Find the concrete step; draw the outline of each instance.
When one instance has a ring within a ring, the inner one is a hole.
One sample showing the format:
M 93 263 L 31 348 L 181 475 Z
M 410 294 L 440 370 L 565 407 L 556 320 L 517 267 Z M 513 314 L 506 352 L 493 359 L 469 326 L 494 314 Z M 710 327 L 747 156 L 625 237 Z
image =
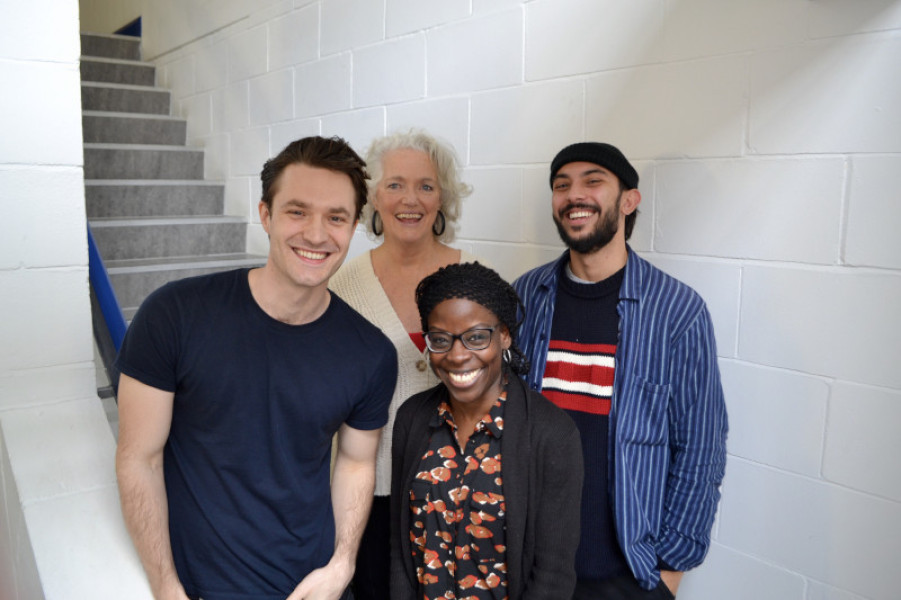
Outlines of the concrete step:
M 81 55 L 88 56 L 124 59 L 129 60 L 140 60 L 141 56 L 140 37 L 109 34 L 81 33 Z
M 82 107 L 84 111 L 103 111 L 168 115 L 170 111 L 170 91 L 160 88 L 110 83 L 84 82 L 81 87 Z
M 111 282 L 125 314 L 131 314 L 151 292 L 170 281 L 198 275 L 244 267 L 256 267 L 264 265 L 267 257 L 240 253 L 183 257 L 165 260 L 150 259 L 114 260 L 106 263 Z
M 86 81 L 115 83 L 145 86 L 155 86 L 155 69 L 154 65 L 137 61 L 94 57 L 82 56 L 80 65 L 81 81 Z
M 186 120 L 166 115 L 146 115 L 130 113 L 98 111 L 83 111 L 82 119 L 83 125 L 83 141 L 87 143 L 153 144 L 166 145 L 184 145 L 186 141 Z
M 163 179 L 170 180 L 203 179 L 203 151 L 179 146 L 108 144 L 84 143 L 84 176 L 85 180 L 98 179 Z
M 100 218 L 90 220 L 91 229 L 99 251 L 105 262 L 114 260 L 194 256 L 214 254 L 231 254 L 244 252 L 247 224 L 242 218 L 223 216 L 206 216 L 202 217 L 179 217 L 167 218 L 141 217 L 129 219 L 118 219 Z
M 85 191 L 87 215 L 89 219 L 104 217 L 179 216 L 202 215 L 221 215 L 224 207 L 224 185 L 219 182 L 199 180 L 168 181 L 152 180 L 85 180 Z

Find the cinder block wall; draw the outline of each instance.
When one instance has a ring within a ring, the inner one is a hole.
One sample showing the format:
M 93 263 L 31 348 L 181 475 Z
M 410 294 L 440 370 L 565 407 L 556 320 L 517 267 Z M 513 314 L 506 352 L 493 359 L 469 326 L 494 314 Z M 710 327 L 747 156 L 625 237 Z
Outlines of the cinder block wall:
M 176 22 L 172 3 L 158 3 L 144 11 L 148 54 L 160 66 L 160 83 L 173 89 L 179 114 L 189 118 L 189 138 L 207 149 L 208 176 L 227 180 L 229 211 L 256 220 L 257 175 L 264 160 L 297 136 L 342 134 L 362 152 L 373 137 L 403 127 L 422 126 L 454 143 L 476 192 L 466 201 L 458 244 L 486 257 L 509 278 L 558 254 L 561 247 L 550 221 L 547 165 L 558 148 L 576 140 L 597 139 L 617 143 L 641 169 L 643 202 L 632 246 L 657 264 L 699 289 L 714 317 L 731 418 L 730 459 L 712 550 L 704 567 L 686 577 L 680 597 L 685 600 L 747 599 L 830 600 L 897 598 L 896 570 L 901 550 L 901 470 L 895 465 L 901 420 L 901 326 L 901 114 L 901 3 L 891 0 L 531 0 L 328 0 L 272 2 L 214 32 L 202 21 L 187 44 L 183 29 L 152 27 L 154 20 Z M 265 238 L 257 226 L 248 240 L 252 250 L 265 249 Z M 371 244 L 359 233 L 354 253 Z
M 91 600 L 111 598 L 149 598 L 149 590 L 121 520 L 113 466 L 114 440 L 96 391 L 90 311 L 83 174 L 79 61 L 78 6 L 67 0 L 40 0 L 32 3 L 6 3 L 0 11 L 0 283 L 0 598 L 12 600 Z

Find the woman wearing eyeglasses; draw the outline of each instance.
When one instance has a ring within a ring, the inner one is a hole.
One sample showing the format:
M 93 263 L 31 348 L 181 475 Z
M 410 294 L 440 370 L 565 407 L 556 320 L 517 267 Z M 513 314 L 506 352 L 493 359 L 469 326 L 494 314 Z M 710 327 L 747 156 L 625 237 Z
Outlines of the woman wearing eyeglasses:
M 382 330 L 395 346 L 398 358 L 398 379 L 377 454 L 375 494 L 370 515 L 361 541 L 353 583 L 355 600 L 389 600 L 389 539 L 390 447 L 394 416 L 401 403 L 412 395 L 436 385 L 437 380 L 428 368 L 414 295 L 416 286 L 422 278 L 445 265 L 476 260 L 475 256 L 447 245 L 453 239 L 463 200 L 472 188 L 461 180 L 454 150 L 447 144 L 420 130 L 410 130 L 374 140 L 367 151 L 366 162 L 372 178 L 369 185 L 369 202 L 364 206 L 361 218 L 371 236 L 383 240 L 379 246 L 347 262 L 331 279 L 330 288 L 362 315 Z
M 420 599 L 569 599 L 575 586 L 574 558 L 578 543 L 582 474 L 581 448 L 578 431 L 569 417 L 541 395 L 528 389 L 519 376 L 527 371 L 527 362 L 514 342 L 521 304 L 514 290 L 494 271 L 477 263 L 449 265 L 420 281 L 415 294 L 431 365 L 441 384 L 409 398 L 398 411 L 393 432 L 391 504 L 391 600 Z

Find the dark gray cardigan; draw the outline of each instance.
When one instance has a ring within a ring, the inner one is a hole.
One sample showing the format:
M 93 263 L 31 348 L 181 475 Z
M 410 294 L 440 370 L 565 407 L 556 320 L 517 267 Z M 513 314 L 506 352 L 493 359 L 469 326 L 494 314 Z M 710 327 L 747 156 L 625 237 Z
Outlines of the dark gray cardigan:
M 504 411 L 504 429 L 501 441 L 503 486 L 506 500 L 506 534 L 509 600 L 557 599 L 571 598 L 576 580 L 574 561 L 580 537 L 579 526 L 583 464 L 579 432 L 569 416 L 541 395 L 527 388 L 521 379 L 508 371 L 507 398 Z M 429 423 L 441 401 L 449 398 L 445 385 L 440 385 L 411 397 L 398 410 L 393 432 L 391 502 L 391 600 L 414 600 L 420 598 L 409 536 L 410 528 L 409 490 L 429 442 L 431 431 Z

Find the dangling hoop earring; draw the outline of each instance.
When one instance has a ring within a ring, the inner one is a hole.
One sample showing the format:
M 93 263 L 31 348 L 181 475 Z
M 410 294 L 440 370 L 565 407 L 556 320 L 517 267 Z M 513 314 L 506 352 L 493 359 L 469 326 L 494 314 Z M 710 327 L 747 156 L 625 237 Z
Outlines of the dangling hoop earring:
M 371 222 L 371 230 L 375 236 L 381 236 L 383 232 L 383 228 L 380 216 L 378 211 L 374 211 L 372 215 Z
M 436 236 L 441 236 L 445 232 L 446 228 L 446 219 L 443 211 L 439 210 L 436 217 L 435 221 L 432 227 L 433 234 Z M 438 225 L 440 220 L 440 226 Z
M 512 353 L 510 349 L 511 348 L 506 348 L 505 350 L 504 348 L 502 355 L 504 362 L 509 366 L 512 362 Z

